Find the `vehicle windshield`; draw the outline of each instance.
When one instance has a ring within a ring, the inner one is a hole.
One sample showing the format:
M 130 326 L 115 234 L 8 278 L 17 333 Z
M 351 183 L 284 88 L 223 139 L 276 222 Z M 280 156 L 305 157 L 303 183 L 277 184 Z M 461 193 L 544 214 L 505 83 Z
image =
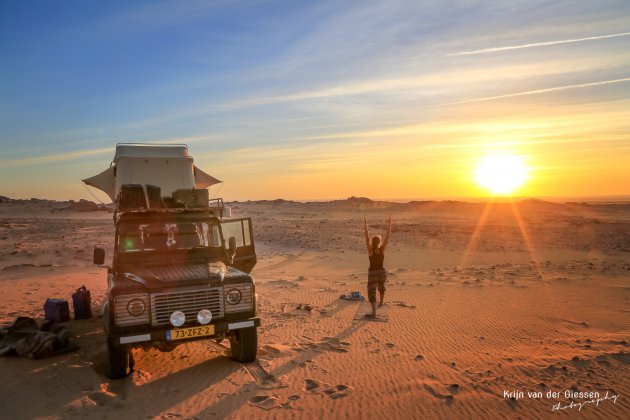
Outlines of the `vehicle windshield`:
M 120 252 L 132 252 L 152 250 L 163 250 L 192 249 L 198 247 L 222 247 L 219 225 L 205 222 L 186 222 L 181 223 L 126 223 L 120 226 L 117 245 Z

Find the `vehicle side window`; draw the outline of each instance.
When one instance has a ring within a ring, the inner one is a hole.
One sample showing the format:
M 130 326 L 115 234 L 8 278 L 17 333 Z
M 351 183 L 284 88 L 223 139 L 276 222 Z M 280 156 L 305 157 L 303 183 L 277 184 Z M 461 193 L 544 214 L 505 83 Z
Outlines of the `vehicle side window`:
M 220 247 L 222 246 L 221 241 L 221 237 L 220 230 L 218 225 L 212 225 L 209 234 L 209 240 L 210 246 L 216 247 Z
M 215 223 L 210 225 L 206 223 L 201 223 L 201 227 L 203 243 L 204 246 L 217 247 L 221 247 L 221 240 L 219 228 Z
M 250 231 L 249 220 L 246 219 L 242 220 L 228 221 L 222 223 L 223 234 L 226 244 L 230 237 L 235 237 L 237 247 L 250 246 L 251 244 Z
M 244 245 L 247 246 L 251 245 L 250 231 L 249 220 L 243 220 L 244 241 Z

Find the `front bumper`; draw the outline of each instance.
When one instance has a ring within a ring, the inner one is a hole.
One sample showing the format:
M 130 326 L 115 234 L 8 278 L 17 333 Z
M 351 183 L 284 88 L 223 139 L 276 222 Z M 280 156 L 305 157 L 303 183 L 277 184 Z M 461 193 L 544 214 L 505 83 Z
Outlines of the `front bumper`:
M 169 339 L 171 330 L 176 328 L 163 328 L 159 329 L 152 329 L 145 332 L 138 331 L 130 334 L 109 335 L 107 339 L 110 346 L 132 345 L 141 345 L 145 343 L 160 343 L 173 342 Z M 213 323 L 214 329 L 214 335 L 209 336 L 195 337 L 187 339 L 177 340 L 178 343 L 223 337 L 230 332 L 245 328 L 255 327 L 259 327 L 261 323 L 259 317 L 253 317 L 239 320 L 228 321 Z

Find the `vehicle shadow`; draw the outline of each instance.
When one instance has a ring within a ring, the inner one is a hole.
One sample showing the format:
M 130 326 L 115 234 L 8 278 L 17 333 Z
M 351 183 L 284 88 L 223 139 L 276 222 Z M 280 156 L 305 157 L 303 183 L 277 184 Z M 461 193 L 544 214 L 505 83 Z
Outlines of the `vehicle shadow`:
M 63 416 L 66 409 L 90 392 L 98 390 L 103 379 L 104 369 L 102 373 L 95 369 L 95 360 L 105 343 L 101 320 L 97 316 L 87 320 L 72 320 L 64 324 L 70 335 L 70 343 L 79 346 L 71 351 L 41 359 L 33 360 L 16 356 L 5 357 L 0 360 L 0 369 L 3 378 L 0 382 L 0 395 L 2 395 L 2 418 L 39 418 L 54 414 Z
M 113 393 L 119 395 L 121 399 L 120 409 L 126 414 L 138 418 L 152 418 L 158 416 L 184 401 L 202 393 L 203 391 L 224 380 L 242 368 L 240 364 L 233 361 L 227 357 L 218 355 L 208 349 L 208 360 L 191 366 L 158 379 L 142 384 L 136 384 L 131 376 L 122 380 L 111 381 L 108 390 Z
M 25 370 L 29 377 L 26 382 L 36 384 L 36 389 L 50 389 L 45 399 L 31 401 L 31 395 L 23 389 L 9 389 L 8 383 L 4 388 L 3 401 L 7 396 L 6 414 L 10 414 L 9 418 L 51 416 L 92 416 L 97 417 L 117 413 L 123 418 L 155 417 L 171 411 L 176 411 L 175 407 L 189 400 L 201 411 L 195 416 L 201 418 L 225 417 L 236 411 L 262 389 L 254 377 L 241 385 L 231 382 L 229 393 L 211 405 L 203 405 L 204 400 L 215 399 L 214 395 L 203 396 L 210 389 L 220 389 L 221 383 L 243 369 L 243 365 L 228 357 L 229 349 L 222 354 L 208 345 L 205 360 L 197 358 L 194 364 L 154 380 L 150 378 L 152 368 L 143 369 L 143 362 L 152 360 L 153 353 L 166 364 L 170 354 L 162 354 L 152 349 L 136 358 L 136 372 L 125 379 L 109 380 L 106 375 L 106 353 L 105 338 L 100 317 L 89 320 L 72 322 L 71 329 L 76 334 L 79 351 L 42 360 L 14 359 L 14 363 L 7 363 L 7 370 L 3 369 L 3 374 L 24 376 Z M 267 374 L 277 378 L 290 372 L 301 364 L 314 359 L 328 350 L 306 348 Z M 352 311 L 360 305 L 356 302 L 334 300 L 326 305 L 327 317 L 344 310 Z M 331 339 L 341 340 L 352 335 L 361 324 L 353 323 Z M 244 367 L 247 372 L 260 365 L 255 362 Z M 192 343 L 186 345 L 203 345 L 203 343 Z M 144 350 L 134 350 L 137 355 Z
M 254 396 L 255 392 L 264 390 L 264 387 L 260 387 L 254 382 L 249 382 L 241 386 L 239 390 L 212 405 L 207 407 L 194 416 L 198 418 L 225 418 L 231 415 L 239 408 L 250 401 Z M 286 375 L 302 364 L 315 360 L 318 356 L 327 353 L 320 348 L 304 349 L 285 363 L 267 373 L 276 378 Z M 331 341 L 337 340 L 342 341 L 353 335 L 356 330 L 366 325 L 363 323 L 353 321 L 350 325 L 339 332 L 333 337 L 328 339 Z M 333 314 L 340 311 L 345 308 L 354 307 L 358 308 L 359 303 L 339 300 L 329 314 Z M 258 363 L 253 361 L 252 365 Z
M 0 369 L 3 378 L 0 388 L 2 411 L 1 418 L 37 418 L 48 417 L 63 418 L 76 416 L 101 418 L 115 415 L 124 418 L 153 418 L 221 383 L 241 369 L 242 365 L 214 351 L 203 343 L 185 344 L 203 346 L 194 350 L 197 354 L 195 361 L 180 370 L 152 380 L 150 371 L 143 370 L 142 364 L 136 365 L 137 371 L 122 380 L 109 380 L 106 374 L 106 358 L 107 354 L 101 318 L 95 317 L 89 320 L 72 321 L 67 325 L 72 334 L 71 342 L 78 344 L 78 350 L 43 359 L 33 360 L 16 356 L 0 358 Z M 143 354 L 141 350 L 133 350 L 155 366 L 155 362 L 166 364 L 173 357 L 153 349 Z M 176 364 L 182 366 L 181 359 Z

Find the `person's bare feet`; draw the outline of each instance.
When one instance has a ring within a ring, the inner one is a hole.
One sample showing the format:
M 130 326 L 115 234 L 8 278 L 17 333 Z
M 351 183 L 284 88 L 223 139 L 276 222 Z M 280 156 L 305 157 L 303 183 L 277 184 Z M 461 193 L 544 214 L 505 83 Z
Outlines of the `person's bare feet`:
M 363 315 L 366 317 L 369 318 L 376 318 L 376 314 L 374 313 L 367 313 Z
M 378 305 L 380 307 L 384 306 L 384 302 L 382 301 L 380 301 Z

